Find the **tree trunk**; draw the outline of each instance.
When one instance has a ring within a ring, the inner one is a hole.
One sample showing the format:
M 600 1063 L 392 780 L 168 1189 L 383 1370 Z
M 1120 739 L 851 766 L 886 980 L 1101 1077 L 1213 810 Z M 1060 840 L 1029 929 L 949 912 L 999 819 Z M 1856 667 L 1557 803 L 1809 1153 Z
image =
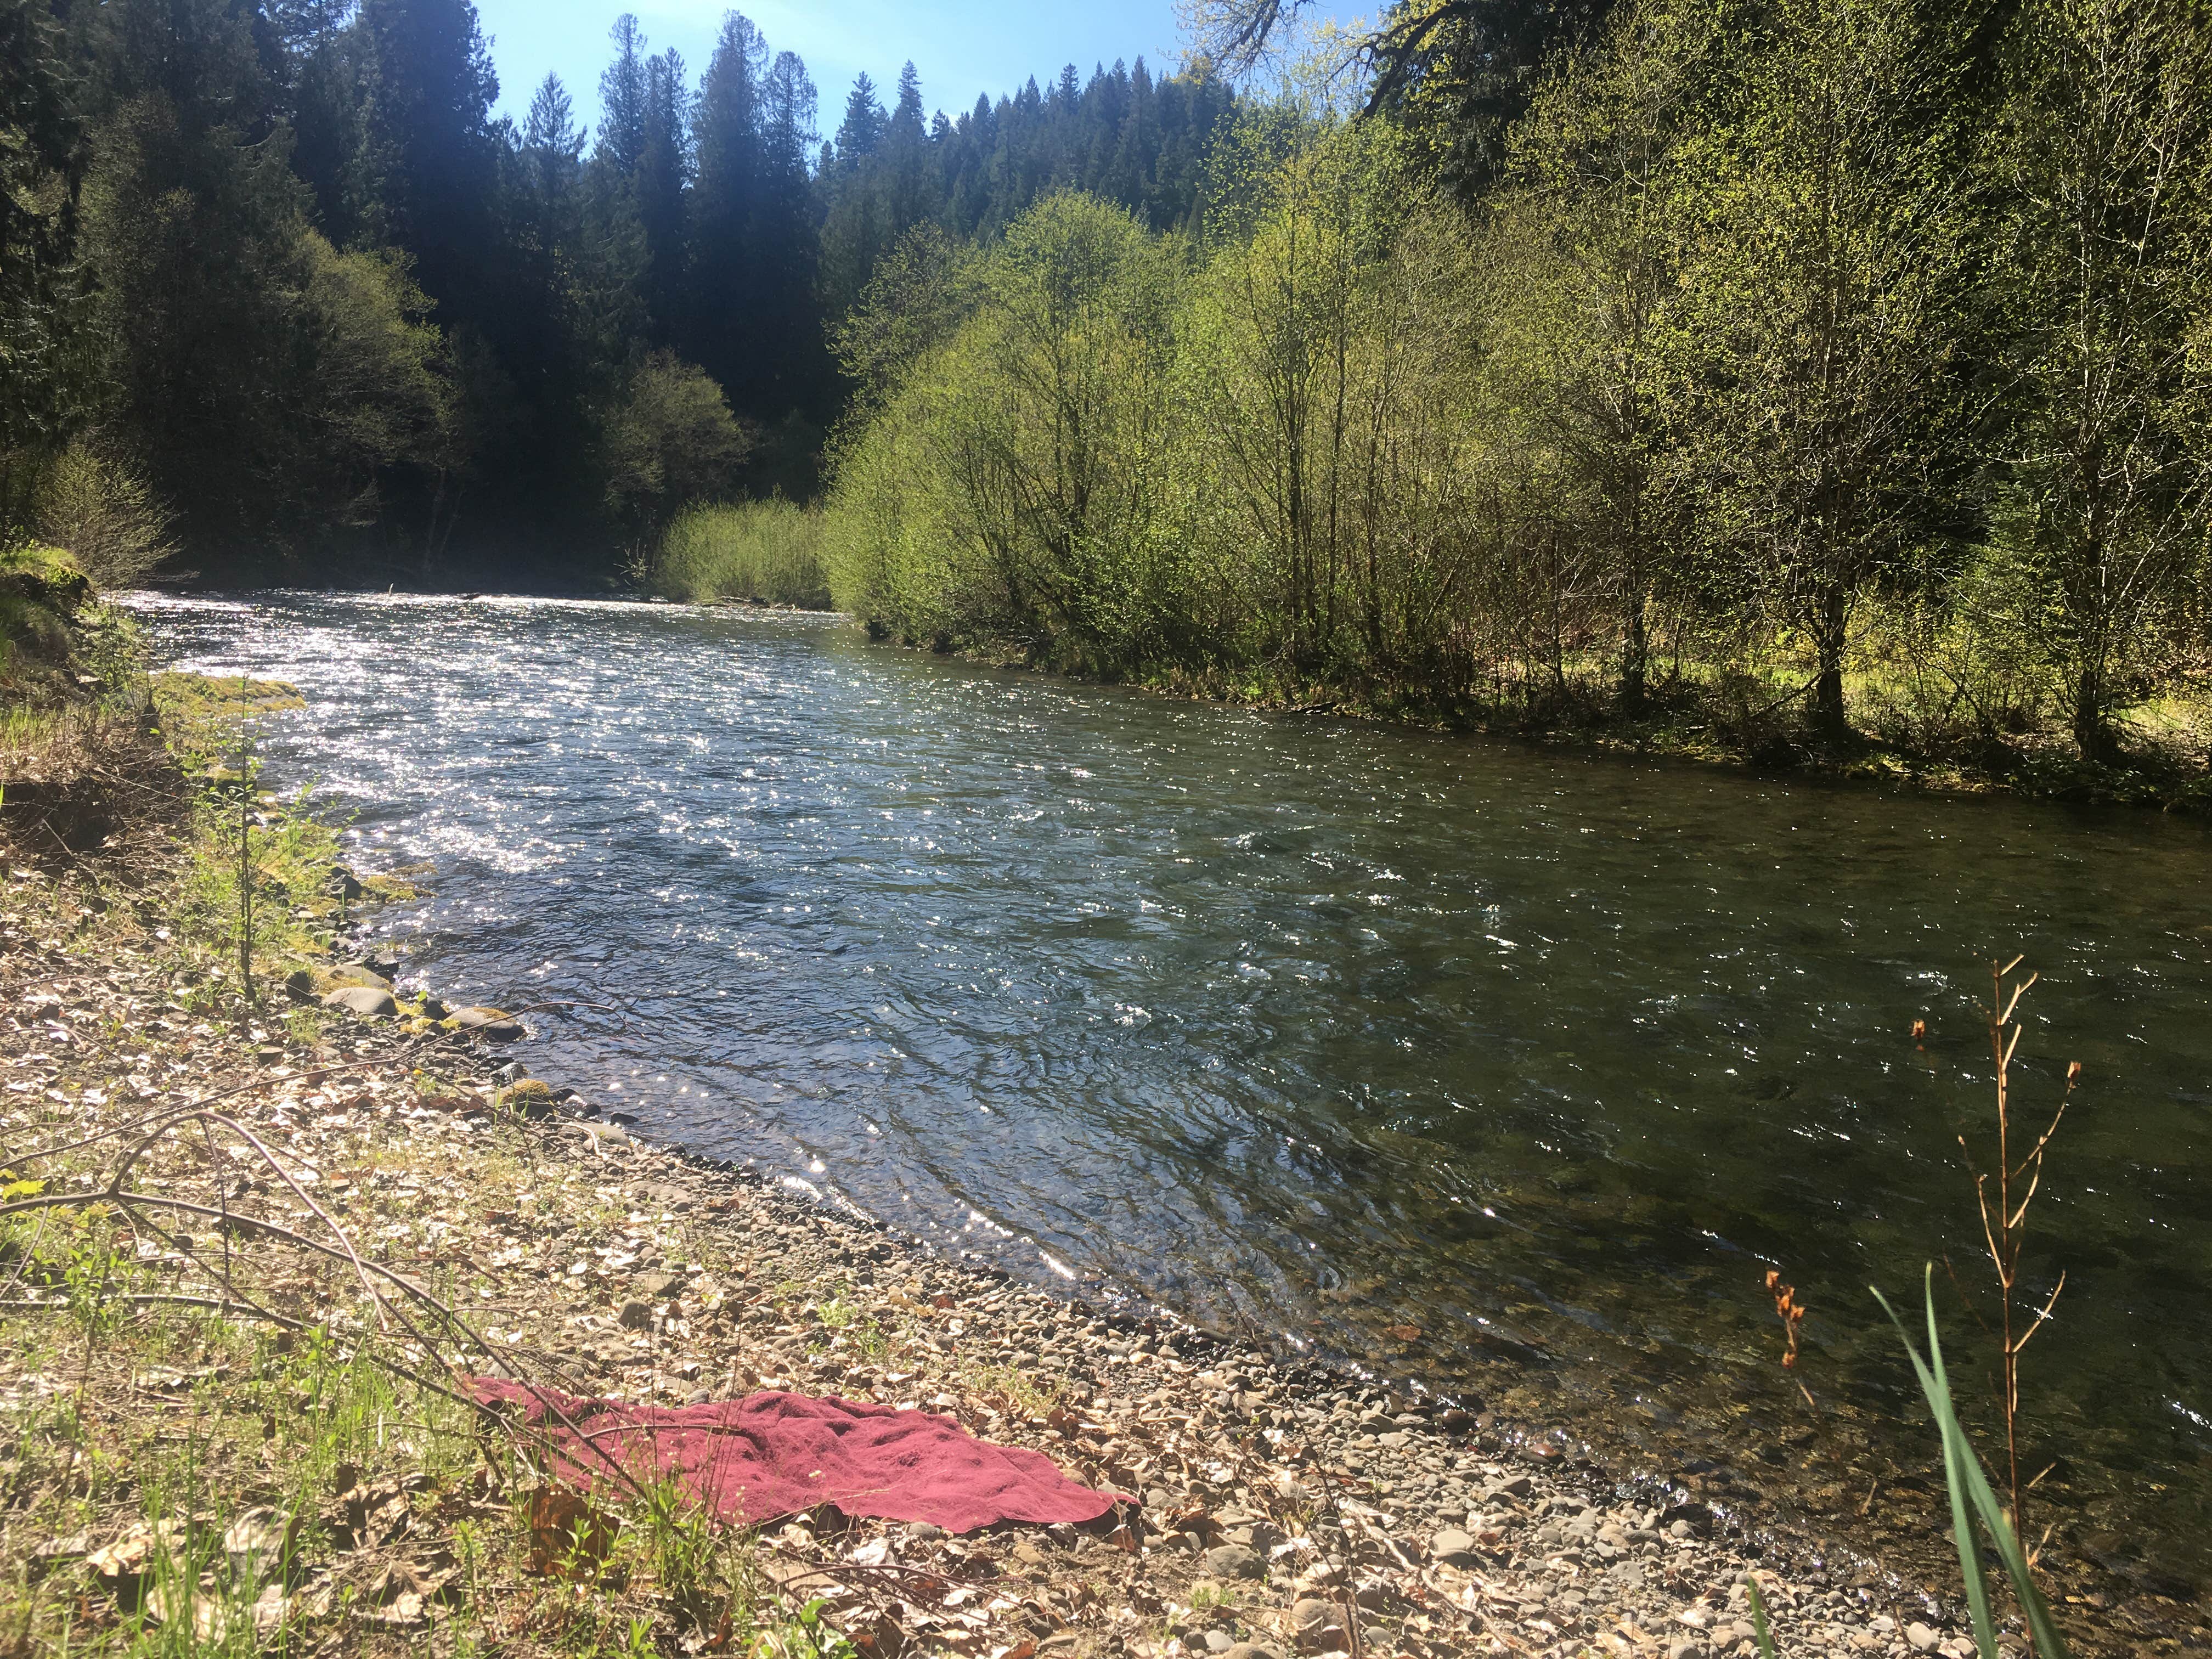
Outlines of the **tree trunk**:
M 1847 611 L 1843 594 L 1835 592 L 1824 599 L 1815 630 L 1818 665 L 1813 700 L 1813 724 L 1825 736 L 1838 740 L 1849 735 L 1844 684 L 1844 659 L 1847 638 Z
M 2111 744 L 2110 730 L 2106 720 L 2104 678 L 2100 665 L 2094 661 L 2084 663 L 2077 671 L 2074 689 L 2072 732 L 2081 759 L 2092 763 L 2102 763 L 2108 758 Z
M 1623 707 L 1631 713 L 1641 711 L 1645 701 L 1650 648 L 1645 601 L 1639 586 L 1630 599 L 1621 670 L 1620 697 Z

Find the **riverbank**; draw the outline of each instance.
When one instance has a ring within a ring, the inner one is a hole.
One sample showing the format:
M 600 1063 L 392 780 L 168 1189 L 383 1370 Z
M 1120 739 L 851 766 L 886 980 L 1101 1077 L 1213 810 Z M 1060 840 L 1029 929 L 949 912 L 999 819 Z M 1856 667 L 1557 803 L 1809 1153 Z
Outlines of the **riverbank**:
M 686 1638 L 663 1616 L 693 1618 L 702 1572 L 745 1620 L 786 1632 L 821 1580 L 799 1581 L 788 1596 L 769 1570 L 828 1571 L 860 1599 L 831 1616 L 873 1616 L 861 1591 L 908 1567 L 961 1589 L 947 1555 L 913 1554 L 903 1528 L 780 1534 L 763 1547 L 726 1541 L 704 1568 L 641 1506 L 611 1567 L 579 1597 L 573 1581 L 532 1570 L 537 1537 L 511 1456 L 488 1455 L 474 1415 L 437 1392 L 445 1372 L 423 1369 L 432 1350 L 465 1367 L 531 1368 L 525 1372 L 584 1391 L 670 1404 L 773 1379 L 811 1390 L 865 1391 L 889 1405 L 937 1401 L 993 1437 L 1036 1444 L 1085 1478 L 1165 1500 L 1127 1540 L 1146 1553 L 1087 1559 L 1089 1534 L 1059 1539 L 1019 1529 L 982 1538 L 972 1577 L 991 1570 L 1043 1576 L 1075 1616 L 1070 1650 L 1159 1652 L 1206 1626 L 1224 1640 L 1257 1635 L 1279 1649 L 1288 1612 L 1368 1588 L 1362 1651 L 1669 1651 L 1684 1644 L 1692 1654 L 1741 1648 L 1734 1620 L 1715 1622 L 1748 1560 L 1775 1574 L 1804 1619 L 1785 1624 L 1785 1652 L 1895 1651 L 1917 1619 L 1957 1639 L 1881 1571 L 1823 1547 L 1812 1534 L 1775 1525 L 1753 1492 L 1626 1484 L 1655 1466 L 1637 1458 L 1588 1454 L 1579 1436 L 1525 1437 L 1480 1411 L 1450 1420 L 1420 1398 L 1395 1399 L 1325 1369 L 1273 1364 L 1266 1356 L 1210 1341 L 1170 1322 L 1117 1321 L 944 1264 L 875 1231 L 784 1205 L 740 1176 L 531 1113 L 552 1091 L 502 1094 L 500 1061 L 532 1049 L 479 1052 L 445 1035 L 277 1003 L 260 1020 L 225 997 L 219 957 L 180 937 L 150 876 L 121 904 L 106 890 L 22 884 L 23 939 L 40 943 L 22 975 L 7 983 L 52 990 L 21 1054 L 56 1058 L 48 1022 L 70 1019 L 75 1003 L 105 1059 L 82 1074 L 46 1071 L 39 1094 L 58 1115 L 117 1106 L 136 1090 L 134 1078 L 190 1100 L 246 1080 L 280 1109 L 242 1104 L 238 1120 L 272 1146 L 300 1145 L 306 1193 L 325 1192 L 336 1163 L 346 1234 L 373 1272 L 400 1273 L 444 1304 L 439 1320 L 476 1293 L 501 1318 L 469 1322 L 410 1358 L 404 1328 L 357 1364 L 375 1306 L 337 1295 L 351 1264 L 328 1256 L 304 1288 L 280 1255 L 257 1303 L 275 1316 L 338 1334 L 338 1350 L 282 1350 L 284 1327 L 237 1316 L 175 1327 L 41 1314 L 56 1359 L 19 1366 L 99 1407 L 151 1413 L 144 1443 L 106 1444 L 82 1462 L 88 1500 L 97 1470 L 130 1469 L 141 1490 L 103 1490 L 106 1507 L 59 1518 L 88 1519 L 86 1546 L 120 1540 L 120 1554 L 103 1559 L 125 1566 L 132 1526 L 146 1521 L 150 1553 L 162 1513 L 144 1509 L 143 1485 L 158 1458 L 181 1460 L 171 1490 L 222 1456 L 209 1449 L 211 1422 L 236 1437 L 234 1470 L 262 1471 L 254 1506 L 278 1510 L 284 1483 L 268 1470 L 320 1471 L 299 1513 L 326 1529 L 321 1552 L 285 1590 L 300 1620 L 392 1634 L 368 1615 L 395 1608 L 394 1618 L 420 1616 L 398 1633 L 446 1631 L 457 1643 L 501 1640 L 532 1620 L 569 1620 L 547 1651 L 621 1645 L 631 1620 L 646 1620 L 645 1638 L 681 1651 Z M 228 1235 L 191 1237 L 124 1295 L 183 1294 L 152 1275 L 220 1250 L 220 1271 L 242 1276 L 253 1264 L 245 1248 L 281 1242 L 270 1231 L 315 1213 L 281 1183 L 258 1174 L 207 1206 L 233 1211 Z M 1255 1584 L 1222 1576 L 1199 1549 L 1264 1523 L 1285 1534 L 1328 1540 L 1328 1549 L 1285 1556 L 1272 1580 Z M 408 1496 L 422 1554 L 379 1555 L 365 1498 L 359 1528 L 352 1493 L 391 1484 Z M 975 1650 L 1015 1650 L 1062 1613 L 997 1608 Z M 143 1006 L 115 1010 L 117 1030 L 100 1025 L 96 1008 L 114 965 L 137 955 Z M 957 1649 L 967 1638 L 919 1619 L 977 1610 L 974 1601 L 879 1610 L 906 1620 L 925 1645 Z M 96 1573 L 53 1582 L 114 1612 L 144 1575 Z M 1423 1554 L 1438 1529 L 1465 1532 L 1474 1547 L 1465 1583 Z M 2138 1638 L 2083 1650 L 2144 1652 L 2173 1645 L 2188 1610 L 2171 1608 Z M 389 1086 L 336 1091 L 309 1073 L 364 1061 Z M 329 1362 L 372 1370 L 382 1360 L 413 1369 L 365 1395 Z M 204 1505 L 196 1532 L 212 1575 L 222 1505 Z M 147 1340 L 74 1370 L 75 1343 Z M 1473 1586 L 1478 1601 L 1424 1629 L 1413 1616 L 1439 1617 L 1429 1580 L 1446 1600 Z M 163 1195 L 187 1190 L 198 1174 L 188 1161 L 160 1170 Z M 1937 1591 L 1954 1572 L 1939 1533 L 1926 1531 Z M 460 1619 L 449 1602 L 504 1610 L 489 1624 Z M 1674 1527 L 1717 1531 L 1702 1555 Z M 1293 1506 L 1276 1503 L 1268 1482 L 1287 1468 L 1301 1492 L 1273 1489 Z M 202 1406 L 247 1389 L 250 1410 Z M 882 1559 L 848 1561 L 846 1552 L 884 1546 Z M 34 1541 L 66 1546 L 76 1534 L 59 1528 Z M 1045 1559 L 1031 1563 L 1017 1547 L 1024 1540 Z M 1510 1490 L 1517 1474 L 1531 1478 L 1526 1492 Z
M 1639 709 L 1625 708 L 1610 688 L 1570 678 L 1563 685 L 1490 699 L 1438 696 L 1419 688 L 1170 669 L 1120 682 L 1143 695 L 1247 708 L 1279 717 L 1356 720 L 1442 734 L 1508 740 L 1541 749 L 1674 763 L 1771 777 L 1956 795 L 2009 794 L 2077 805 L 2123 806 L 2195 816 L 2212 813 L 2212 713 L 2203 704 L 2170 707 L 2123 728 L 2120 757 L 2107 764 L 2082 761 L 2063 736 L 2037 730 L 1969 732 L 1896 710 L 1840 738 L 1812 730 L 1796 712 L 1808 686 L 1738 675 L 1655 680 Z M 1086 677 L 1036 666 L 1023 656 L 982 649 L 951 653 L 984 666 L 1087 682 Z
M 1165 1318 L 1108 1313 L 913 1251 L 864 1218 L 793 1199 L 761 1176 L 651 1146 L 519 1073 L 514 1052 L 314 1006 L 250 1006 L 181 964 L 161 926 L 18 868 L 0 914 L 12 1199 L 69 1193 L 70 1204 L 12 1216 L 9 1327 L 0 1371 L 13 1498 L 0 1540 L 25 1651 L 121 1651 L 146 1628 L 191 1617 L 210 1636 L 240 1620 L 306 1650 L 331 1637 L 517 1653 L 735 1650 L 735 1636 L 766 1633 L 792 1653 L 810 1607 L 866 1652 L 1167 1656 L 1218 1652 L 1741 1654 L 1750 1652 L 1744 1576 L 1756 1572 L 1790 1655 L 1967 1651 L 1923 1601 L 1826 1565 L 1743 1517 L 1624 1488 L 1611 1472 L 1547 1444 L 1513 1449 L 1493 1424 L 1311 1365 L 1295 1369 Z M 585 1396 L 670 1405 L 778 1388 L 946 1413 L 982 1438 L 1038 1449 L 1079 1479 L 1139 1499 L 1095 1528 L 998 1527 L 975 1536 L 804 1513 L 755 1537 L 702 1540 L 684 1562 L 645 1503 L 602 1502 L 616 1534 L 591 1568 L 551 1566 L 526 1449 L 501 1446 L 454 1395 L 459 1376 L 509 1375 Z M 258 1568 L 239 1565 L 248 1537 L 284 1540 Z M 120 1187 L 121 1152 L 146 1143 Z M 223 1120 L 172 1118 L 198 1103 Z

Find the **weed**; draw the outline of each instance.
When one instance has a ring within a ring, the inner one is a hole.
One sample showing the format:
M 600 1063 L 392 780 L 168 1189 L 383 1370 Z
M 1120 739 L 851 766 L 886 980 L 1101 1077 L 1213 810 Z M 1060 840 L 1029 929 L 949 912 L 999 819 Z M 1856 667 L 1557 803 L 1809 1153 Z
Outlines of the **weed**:
M 2065 1285 L 2063 1271 L 2039 1309 L 2023 1309 L 2019 1303 L 2021 1253 L 2029 1208 L 2039 1188 L 2046 1152 L 2065 1114 L 2082 1069 L 2078 1060 L 2069 1064 L 2060 1098 L 2048 1125 L 2016 1164 L 2014 1160 L 2009 1070 L 2023 1030 L 2015 1017 L 2021 1000 L 2040 978 L 2036 973 L 2014 981 L 2022 957 L 1991 965 L 1992 1002 L 1985 1011 L 1995 1072 L 1996 1169 L 1974 1176 L 1978 1206 L 1999 1289 L 2001 1347 L 2001 1405 L 2005 1427 L 2010 1510 L 2015 1527 L 2024 1525 L 2019 1443 L 2021 1411 L 2019 1362 L 2021 1352 L 2048 1318 Z M 1959 1144 L 1972 1157 L 1964 1135 Z

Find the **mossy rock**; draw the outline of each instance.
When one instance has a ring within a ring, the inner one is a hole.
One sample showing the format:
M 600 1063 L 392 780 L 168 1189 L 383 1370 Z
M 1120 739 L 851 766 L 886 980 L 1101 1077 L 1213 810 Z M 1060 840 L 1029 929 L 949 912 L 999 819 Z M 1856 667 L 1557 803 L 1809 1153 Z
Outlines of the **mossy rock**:
M 240 726 L 278 713 L 306 707 L 296 689 L 289 683 L 170 671 L 150 677 L 148 686 L 156 718 L 173 750 L 188 760 L 210 763 L 234 739 Z
M 349 986 L 362 986 L 390 992 L 393 989 L 392 981 L 371 970 L 355 964 L 346 964 L 335 967 L 310 969 L 317 981 L 315 988 L 319 994 Z
M 492 1041 L 504 1042 L 518 1040 L 526 1035 L 526 1030 L 515 1017 L 500 1009 L 486 1006 L 457 1008 L 449 1018 L 441 1023 L 441 1029 L 453 1032 L 466 1031 Z
M 496 1104 L 519 1110 L 549 1110 L 554 1105 L 554 1092 L 550 1085 L 538 1079 L 523 1079 L 496 1092 L 495 1098 Z
M 373 874 L 357 878 L 362 902 L 384 903 L 411 901 L 422 896 L 421 890 L 410 883 L 392 876 Z
M 0 694 L 39 707 L 84 702 L 104 678 L 84 659 L 87 626 L 97 610 L 91 582 L 68 552 L 35 543 L 0 545 Z

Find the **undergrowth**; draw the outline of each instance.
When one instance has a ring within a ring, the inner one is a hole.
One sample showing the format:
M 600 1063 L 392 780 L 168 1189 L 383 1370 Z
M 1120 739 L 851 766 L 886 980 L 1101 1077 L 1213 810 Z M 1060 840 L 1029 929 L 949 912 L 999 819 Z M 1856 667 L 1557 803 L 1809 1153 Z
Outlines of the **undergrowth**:
M 822 553 L 821 512 L 777 499 L 733 505 L 698 505 L 685 509 L 672 522 L 649 559 L 635 574 L 642 584 L 664 595 L 697 603 L 735 599 L 817 610 L 830 608 L 830 594 Z

